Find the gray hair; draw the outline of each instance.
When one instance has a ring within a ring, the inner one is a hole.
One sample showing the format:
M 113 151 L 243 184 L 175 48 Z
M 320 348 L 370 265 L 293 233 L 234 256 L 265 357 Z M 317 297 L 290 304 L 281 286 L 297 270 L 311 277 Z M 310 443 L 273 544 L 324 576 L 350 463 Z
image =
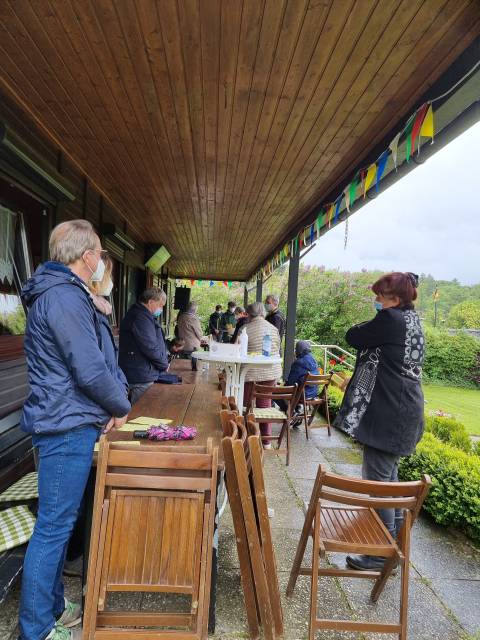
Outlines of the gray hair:
M 255 302 L 248 305 L 247 310 L 248 315 L 252 318 L 259 317 L 265 318 L 265 308 L 262 302 Z
M 237 314 L 241 314 L 245 313 L 245 310 L 243 306 L 237 306 L 235 309 L 235 313 Z
M 270 299 L 277 307 L 279 304 L 279 297 L 273 294 L 268 294 L 265 299 L 266 301 Z
M 80 219 L 76 219 L 58 224 L 52 231 L 49 240 L 49 251 L 51 260 L 69 265 L 81 258 L 86 251 L 95 250 L 98 241 L 98 237 L 91 223 L 86 220 Z
M 190 313 L 194 313 L 197 311 L 198 307 L 198 303 L 195 301 L 190 301 L 187 307 L 186 311 Z
M 158 302 L 166 302 L 167 298 L 166 294 L 161 288 L 157 287 L 152 287 L 143 291 L 139 298 L 139 303 L 147 303 L 151 300 Z

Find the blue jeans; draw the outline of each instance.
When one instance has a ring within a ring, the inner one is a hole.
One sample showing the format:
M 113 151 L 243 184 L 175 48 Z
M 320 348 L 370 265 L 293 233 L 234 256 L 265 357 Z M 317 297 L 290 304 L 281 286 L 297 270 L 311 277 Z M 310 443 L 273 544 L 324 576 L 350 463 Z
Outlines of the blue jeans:
M 73 530 L 91 467 L 94 447 L 99 431 L 97 427 L 88 426 L 56 434 L 34 435 L 32 439 L 34 446 L 38 448 L 39 464 L 38 468 L 39 506 L 37 520 L 24 560 L 19 618 L 20 640 L 43 640 L 49 633 L 64 610 L 64 591 L 62 577 L 64 562 L 69 539 Z

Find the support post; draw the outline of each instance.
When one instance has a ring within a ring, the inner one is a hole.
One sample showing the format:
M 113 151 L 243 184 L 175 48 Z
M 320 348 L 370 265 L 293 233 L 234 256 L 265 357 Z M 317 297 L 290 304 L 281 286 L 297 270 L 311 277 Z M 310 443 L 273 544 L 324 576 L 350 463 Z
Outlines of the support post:
M 244 308 L 246 309 L 248 305 L 248 291 L 247 284 L 245 284 L 244 289 L 244 301 L 243 299 L 244 304 Z
M 294 352 L 296 332 L 297 302 L 300 255 L 298 250 L 290 257 L 289 266 L 287 304 L 286 330 L 285 337 L 284 364 L 284 376 L 285 380 L 289 372 L 294 359 Z
M 263 294 L 262 289 L 263 282 L 261 276 L 257 278 L 256 291 L 256 301 L 258 302 L 262 302 L 262 298 Z

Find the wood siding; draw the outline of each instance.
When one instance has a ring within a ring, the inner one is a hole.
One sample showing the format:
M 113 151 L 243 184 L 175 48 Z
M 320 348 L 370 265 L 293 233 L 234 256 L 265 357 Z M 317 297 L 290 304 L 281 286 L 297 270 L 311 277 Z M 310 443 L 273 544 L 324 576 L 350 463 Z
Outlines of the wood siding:
M 0 86 L 28 112 L 29 128 L 35 121 L 76 162 L 88 179 L 88 207 L 99 211 L 89 193 L 97 187 L 142 241 L 164 243 L 173 256 L 168 267 L 174 275 L 244 279 L 313 206 L 350 174 L 352 165 L 360 161 L 412 108 L 416 101 L 480 32 L 479 0 L 161 0 L 84 0 L 80 3 L 69 0 L 6 0 L 0 4 Z M 80 198 L 61 215 L 79 215 Z

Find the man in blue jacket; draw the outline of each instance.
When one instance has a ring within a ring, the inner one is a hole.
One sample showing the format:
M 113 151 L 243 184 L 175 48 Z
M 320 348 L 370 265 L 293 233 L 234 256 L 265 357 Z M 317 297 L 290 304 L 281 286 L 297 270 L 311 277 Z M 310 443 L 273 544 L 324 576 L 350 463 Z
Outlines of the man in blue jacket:
M 27 360 L 30 392 L 23 409 L 21 424 L 23 430 L 32 434 L 33 445 L 37 447 L 39 459 L 38 475 L 39 507 L 36 524 L 25 557 L 19 618 L 20 640 L 80 640 L 83 631 L 71 628 L 80 623 L 80 607 L 64 599 L 62 572 L 68 542 L 74 526 L 92 463 L 94 445 L 101 431 L 122 426 L 126 421 L 130 407 L 124 387 L 114 378 L 105 361 L 101 333 L 94 305 L 86 284 L 90 280 L 102 280 L 104 266 L 100 241 L 91 224 L 85 220 L 74 220 L 58 225 L 52 232 L 49 245 L 51 261 L 40 266 L 23 288 L 22 297 L 29 311 L 24 344 Z
M 308 374 L 319 375 L 318 365 L 311 353 L 311 348 L 308 341 L 299 340 L 296 344 L 295 349 L 295 355 L 296 357 L 291 366 L 286 383 L 286 386 L 301 385 Z M 311 399 L 315 398 L 318 392 L 318 386 L 307 386 L 305 390 L 305 395 L 306 399 Z M 287 404 L 283 399 L 276 402 L 283 411 L 287 411 Z M 301 422 L 301 418 L 293 421 L 292 426 L 298 426 Z M 293 413 L 297 408 L 293 407 Z
M 147 389 L 158 379 L 160 374 L 168 369 L 168 353 L 163 333 L 159 322 L 166 299 L 166 294 L 162 289 L 154 287 L 146 290 L 140 295 L 138 302 L 131 306 L 121 323 L 120 330 L 119 353 L 119 363 L 127 378 L 129 384 L 131 401 L 134 405 Z

